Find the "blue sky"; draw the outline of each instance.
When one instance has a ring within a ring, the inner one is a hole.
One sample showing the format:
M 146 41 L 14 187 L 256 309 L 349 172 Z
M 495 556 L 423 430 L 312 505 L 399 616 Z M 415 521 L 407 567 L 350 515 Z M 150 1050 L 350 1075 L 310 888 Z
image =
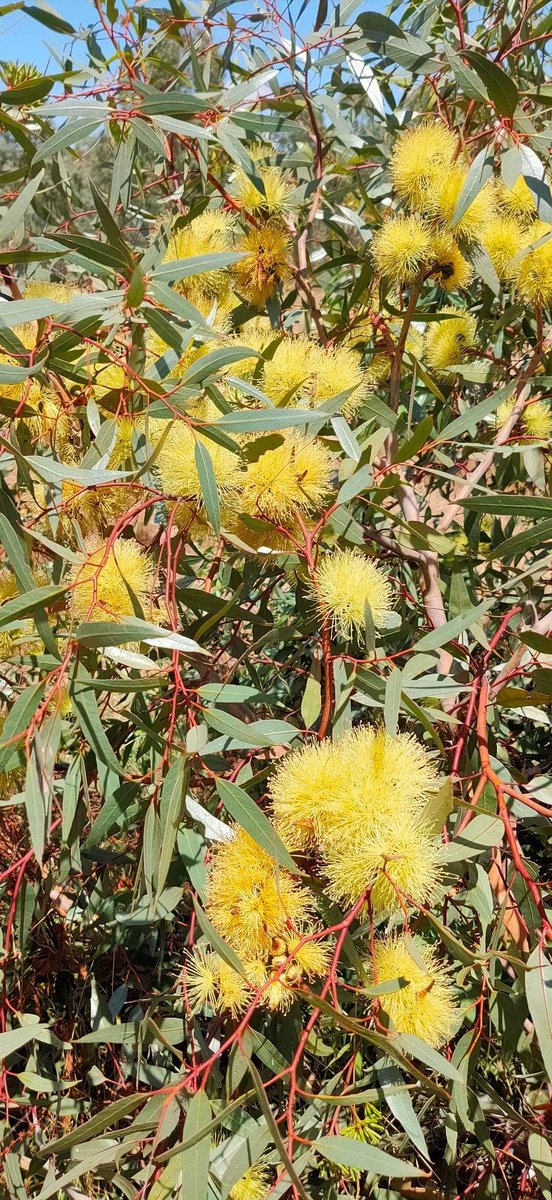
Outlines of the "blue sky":
M 42 70 L 50 69 L 57 70 L 55 61 L 50 58 L 49 47 L 53 47 L 59 53 L 67 42 L 67 37 L 53 32 L 21 11 L 16 11 L 0 17 L 0 59 L 26 61 L 34 64 Z M 98 22 L 97 12 L 89 0 L 52 0 L 52 8 L 76 28 L 89 26 Z M 304 30 L 311 26 L 318 7 L 317 0 L 310 0 L 300 21 L 295 23 Z M 385 8 L 385 0 L 371 0 L 366 7 L 380 11 Z M 291 12 L 299 12 L 303 6 L 302 0 L 291 0 L 290 6 Z M 40 0 L 33 1 L 46 9 L 48 5 Z M 333 6 L 330 0 L 328 7 L 330 14 Z

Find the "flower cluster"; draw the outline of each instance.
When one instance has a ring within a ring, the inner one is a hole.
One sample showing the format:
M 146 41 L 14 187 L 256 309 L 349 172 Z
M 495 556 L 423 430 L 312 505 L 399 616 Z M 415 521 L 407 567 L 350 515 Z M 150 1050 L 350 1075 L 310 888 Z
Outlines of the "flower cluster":
M 216 1011 L 236 1014 L 243 1009 L 259 989 L 261 1002 L 270 1009 L 286 1010 L 292 1002 L 293 991 L 302 981 L 324 973 L 329 961 L 329 944 L 320 940 L 320 928 L 315 922 L 312 897 L 287 870 L 282 868 L 242 829 L 236 829 L 233 839 L 218 846 L 209 868 L 208 914 L 214 926 L 239 957 L 243 970 L 242 975 L 219 956 L 198 947 L 189 958 L 186 973 L 189 998 L 196 1009 L 207 1004 Z

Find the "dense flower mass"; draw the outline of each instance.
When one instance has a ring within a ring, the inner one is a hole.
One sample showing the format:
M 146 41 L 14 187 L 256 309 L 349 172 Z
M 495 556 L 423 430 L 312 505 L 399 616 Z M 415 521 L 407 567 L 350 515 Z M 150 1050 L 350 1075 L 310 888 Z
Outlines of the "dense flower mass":
M 433 1046 L 439 1046 L 450 1038 L 458 1021 L 458 1011 L 454 1001 L 449 975 L 439 963 L 431 946 L 417 938 L 410 939 L 392 934 L 388 937 L 376 939 L 373 963 L 368 964 L 370 974 L 378 985 L 398 981 L 398 988 L 382 994 L 377 1002 L 397 1033 L 412 1034 Z
M 366 625 L 366 608 L 377 629 L 385 625 L 391 611 L 391 587 L 385 574 L 373 561 L 353 549 L 333 552 L 326 555 L 319 565 L 311 586 L 316 603 L 322 614 L 329 619 L 336 630 L 345 638 L 350 638 L 353 631 L 360 632 Z
M 484 6 L 390 2 L 385 15 L 332 5 L 284 4 L 122 5 L 95 0 L 83 35 L 45 7 L 23 4 L 25 22 L 42 19 L 66 39 L 52 75 L 0 61 L 0 696 L 0 1029 L 8 1060 L 0 1079 L 6 1196 L 59 1194 L 81 1164 L 83 1195 L 175 1200 L 194 1185 L 202 1200 L 341 1199 L 371 1195 L 534 1196 L 541 1175 L 548 1056 L 542 1001 L 550 920 L 542 876 L 550 795 L 550 509 L 552 253 L 546 26 L 541 4 Z
M 433 830 L 424 809 L 436 785 L 436 772 L 425 749 L 409 735 L 392 736 L 385 731 L 369 727 L 352 730 L 334 743 L 309 746 L 285 758 L 269 784 L 276 827 L 286 843 L 296 851 L 318 850 L 333 896 L 350 906 L 369 892 L 373 910 L 383 913 L 397 909 L 405 899 L 424 902 L 431 896 L 439 875 Z

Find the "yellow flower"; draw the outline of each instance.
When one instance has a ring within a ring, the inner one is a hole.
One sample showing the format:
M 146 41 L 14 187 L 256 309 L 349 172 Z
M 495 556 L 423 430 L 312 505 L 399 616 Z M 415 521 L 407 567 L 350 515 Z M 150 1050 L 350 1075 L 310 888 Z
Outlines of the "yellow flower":
M 524 178 L 520 174 L 511 190 L 501 181 L 497 182 L 496 192 L 497 203 L 506 215 L 512 217 L 522 225 L 530 224 L 537 215 L 537 209 L 535 199 Z
M 528 437 L 541 441 L 548 441 L 552 436 L 552 408 L 550 404 L 543 401 L 536 401 L 526 405 L 522 417 L 522 424 Z
M 287 337 L 283 337 L 271 358 L 266 361 L 263 371 L 262 384 L 263 390 L 272 402 L 278 406 L 289 404 L 300 406 L 312 399 L 315 380 L 315 368 L 314 342 L 305 336 Z
M 371 888 L 370 899 L 373 912 L 378 915 L 386 915 L 409 903 L 424 904 L 430 900 L 439 878 L 438 855 L 433 835 L 427 822 L 408 811 L 404 803 L 399 802 L 395 810 L 371 822 L 359 820 L 355 831 L 349 829 L 329 839 L 325 853 L 325 869 L 330 882 L 329 895 L 351 907 L 367 888 Z
M 0 629 L 0 656 L 3 661 L 17 655 L 22 656 L 31 653 L 39 652 L 43 649 L 41 640 L 37 638 L 35 626 L 33 620 L 22 620 L 19 627 L 11 629 Z M 6 569 L 0 571 L 0 606 L 19 595 L 20 591 L 15 575 L 10 571 Z M 48 582 L 47 578 L 40 578 L 36 580 L 38 586 Z
M 287 955 L 293 955 L 293 960 L 284 974 L 284 979 L 289 983 L 299 984 L 303 974 L 309 978 L 316 976 L 324 976 L 327 971 L 330 959 L 330 947 L 328 943 L 317 939 L 301 944 L 303 938 L 314 931 L 308 928 L 300 931 L 300 936 L 290 941 L 287 946 Z M 298 971 L 294 970 L 297 965 Z
M 238 289 L 245 298 L 258 307 L 263 307 L 279 286 L 283 282 L 289 277 L 289 261 L 290 243 L 288 235 L 278 225 L 269 223 L 263 227 L 251 229 L 238 241 L 236 249 L 245 253 L 245 258 L 235 264 L 234 271 Z
M 122 362 L 94 363 L 90 365 L 89 370 L 91 374 L 91 390 L 95 399 L 100 402 L 100 406 L 108 415 L 122 403 L 127 403 L 130 395 L 135 389 L 135 381 L 127 370 L 126 363 Z M 102 402 L 112 392 L 116 394 L 109 400 L 109 409 Z
M 548 441 L 552 435 L 552 407 L 544 401 L 535 401 L 526 405 L 519 419 L 528 440 Z M 496 427 L 501 428 L 511 416 L 516 403 L 516 397 L 510 397 L 498 406 L 495 416 Z
M 44 439 L 64 461 L 71 456 L 70 436 L 71 432 L 71 423 L 69 415 L 55 393 L 36 386 L 28 392 L 25 401 L 26 408 L 31 409 L 35 415 L 22 418 L 29 430 L 33 439 L 39 440 Z
M 458 1011 L 453 999 L 452 987 L 446 970 L 439 963 L 432 948 L 418 938 L 410 940 L 402 936 L 393 935 L 376 940 L 373 969 L 373 977 L 377 984 L 395 980 L 406 980 L 406 986 L 380 996 L 378 1002 L 398 1033 L 411 1034 L 421 1039 L 431 1046 L 440 1046 L 450 1038 L 456 1026 Z
M 242 976 L 232 968 L 216 953 L 207 949 L 202 945 L 198 945 L 192 953 L 187 954 L 185 972 L 187 992 L 192 1011 L 196 1012 L 207 1006 L 220 1013 L 229 1012 L 234 1017 L 246 1007 L 252 991 Z
M 455 291 L 467 287 L 472 278 L 473 272 L 469 263 L 462 254 L 452 236 L 445 234 L 439 234 L 432 241 L 432 255 L 431 272 L 439 286 L 448 291 Z
M 150 423 L 150 438 L 152 445 L 160 447 L 156 461 L 164 492 L 169 495 L 190 499 L 201 506 L 204 501 L 195 459 L 195 448 L 197 443 L 204 445 L 210 456 L 218 488 L 221 495 L 226 495 L 238 486 L 241 468 L 240 459 L 236 454 L 194 430 L 183 419 L 172 422 L 158 420 Z
M 40 299 L 44 298 L 49 299 L 57 303 L 63 303 L 68 301 L 79 295 L 85 294 L 73 284 L 45 281 L 30 281 L 25 286 L 24 295 L 24 299 Z
M 144 419 L 141 415 L 137 417 L 120 417 L 115 421 L 116 431 L 116 440 L 110 455 L 108 464 L 109 470 L 117 470 L 124 469 L 127 464 L 133 465 L 135 460 L 135 441 L 144 431 Z
M 336 741 L 310 744 L 285 756 L 280 762 L 269 784 L 276 828 L 287 845 L 299 850 L 319 846 L 324 848 L 343 836 L 353 844 L 357 836 L 376 828 L 399 810 L 418 816 L 422 814 L 426 802 L 437 786 L 437 773 L 424 747 L 409 734 L 390 735 L 386 730 L 366 726 L 351 730 Z
M 192 1012 L 199 1012 L 203 1007 L 208 1006 L 214 1009 L 217 991 L 219 956 L 202 945 L 197 945 L 192 952 L 188 952 L 185 957 L 185 977 L 186 989 Z
M 524 240 L 524 229 L 513 216 L 499 214 L 488 222 L 484 227 L 481 240 L 483 245 L 489 256 L 497 274 L 500 279 L 510 279 L 515 269 L 512 265 L 512 260 L 522 248 Z
M 71 605 L 74 618 L 79 621 L 106 621 L 119 622 L 125 617 L 135 616 L 135 600 L 143 610 L 148 606 L 149 595 L 153 580 L 153 567 L 146 554 L 135 540 L 115 539 L 109 552 L 104 544 L 89 553 L 84 563 L 73 570 L 73 585 L 71 595 Z
M 386 351 L 376 350 L 373 355 L 368 365 L 366 374 L 369 382 L 372 386 L 376 387 L 386 383 L 389 378 L 391 367 L 391 359 L 389 355 Z
M 244 210 L 255 215 L 263 214 L 273 219 L 284 215 L 290 207 L 290 198 L 294 188 L 286 175 L 278 166 L 256 166 L 256 175 L 262 182 L 264 186 L 264 194 L 256 186 L 250 177 L 241 169 L 237 169 L 231 193 Z
M 552 301 L 552 225 L 536 220 L 526 231 L 524 241 L 525 247 L 533 246 L 519 262 L 513 264 L 517 298 L 530 304 L 548 306 Z M 548 236 L 548 240 L 537 246 L 533 244 Z
M 169 262 L 211 254 L 228 252 L 233 248 L 234 218 L 227 212 L 221 209 L 207 211 L 181 227 L 175 226 L 171 232 L 164 261 Z M 230 274 L 223 267 L 176 281 L 173 287 L 199 307 L 208 303 L 210 307 L 215 300 L 221 303 L 227 302 L 230 292 Z
M 282 936 L 289 927 L 300 927 L 310 913 L 311 903 L 309 894 L 297 884 L 292 876 L 283 869 L 242 830 L 237 829 L 235 838 L 230 842 L 217 845 L 209 870 L 208 899 L 208 915 L 221 936 L 245 959 L 263 959 L 271 953 L 273 939 Z
M 217 991 L 215 1003 L 215 1007 L 218 1012 L 229 1012 L 234 1018 L 246 1008 L 251 996 L 251 991 L 245 979 L 221 958 L 219 958 L 217 972 Z
M 263 389 L 268 397 L 277 405 L 305 405 L 314 408 L 344 391 L 352 392 L 340 409 L 346 417 L 353 416 L 361 405 L 369 389 L 369 382 L 361 364 L 361 354 L 350 346 L 324 347 L 304 336 L 283 338 L 270 358 L 265 364 L 263 374 Z
M 470 314 L 454 308 L 442 308 L 441 314 L 452 314 L 446 320 L 431 323 L 426 333 L 425 342 L 425 358 L 428 366 L 437 372 L 446 374 L 448 368 L 461 362 L 466 348 L 473 348 L 476 344 L 477 326 L 475 318 Z
M 434 217 L 446 225 L 450 224 L 467 176 L 467 168 L 459 163 L 451 164 L 443 175 L 440 185 L 434 193 L 429 210 Z M 494 214 L 493 191 L 492 185 L 488 183 L 481 190 L 454 226 L 454 234 L 469 243 L 480 241 L 485 227 Z
M 279 331 L 272 329 L 269 319 L 263 316 L 257 316 L 246 322 L 230 339 L 230 344 L 235 346 L 248 347 L 262 354 L 273 342 L 281 337 Z M 257 357 L 254 356 L 242 359 L 228 368 L 230 374 L 237 375 L 241 380 L 250 381 L 256 372 L 259 379 L 258 387 L 262 387 L 262 376 L 263 362 Z M 241 394 L 239 403 L 243 405 L 248 403 L 248 399 Z
M 335 630 L 346 639 L 351 638 L 353 631 L 360 632 L 365 628 L 366 605 L 370 610 L 375 627 L 379 628 L 385 625 L 391 610 L 391 589 L 387 576 L 371 559 L 356 549 L 339 549 L 325 555 L 318 567 L 310 586 L 318 607 L 323 616 L 330 619 Z
M 393 149 L 390 166 L 391 176 L 395 190 L 402 199 L 407 201 L 413 209 L 423 211 L 429 198 L 449 168 L 456 146 L 456 135 L 440 122 L 425 121 L 417 127 L 403 131 L 398 137 Z
M 249 462 L 242 479 L 241 490 L 241 511 L 254 517 L 262 517 L 279 524 L 285 524 L 293 517 L 295 510 L 308 511 L 319 504 L 329 489 L 332 463 L 330 452 L 318 441 L 296 433 L 287 433 L 282 435 L 277 445 L 260 454 L 256 461 Z
M 256 1163 L 248 1168 L 244 1174 L 232 1188 L 229 1193 L 229 1200 L 265 1200 L 269 1190 L 270 1172 L 260 1163 Z
M 372 246 L 372 252 L 378 270 L 390 283 L 396 285 L 413 283 L 419 276 L 431 257 L 431 239 L 430 232 L 422 219 L 416 216 L 396 216 L 384 223 L 374 236 Z
M 62 505 L 60 515 L 60 535 L 72 544 L 76 541 L 75 523 L 78 524 L 81 534 L 85 537 L 95 534 L 109 533 L 115 522 L 132 504 L 139 493 L 124 481 L 120 483 L 85 487 L 72 479 L 64 479 L 61 488 Z

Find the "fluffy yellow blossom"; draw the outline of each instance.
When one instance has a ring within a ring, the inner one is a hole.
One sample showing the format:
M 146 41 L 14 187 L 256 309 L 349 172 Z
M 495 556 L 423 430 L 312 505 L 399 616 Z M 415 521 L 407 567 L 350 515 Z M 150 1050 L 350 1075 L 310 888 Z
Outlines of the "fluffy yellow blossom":
M 418 216 L 396 216 L 384 223 L 374 236 L 372 246 L 372 251 L 376 266 L 380 272 L 390 283 L 396 285 L 414 283 L 431 258 L 431 237 L 429 229 Z
M 498 205 L 506 215 L 511 216 L 522 225 L 530 224 L 537 215 L 537 211 L 535 199 L 524 178 L 520 174 L 512 188 L 508 188 L 502 181 L 497 182 L 496 193 L 496 200 Z
M 544 401 L 537 400 L 526 405 L 519 419 L 527 440 L 548 441 L 552 436 L 552 405 Z M 499 405 L 496 411 L 495 418 L 496 427 L 501 428 L 511 416 L 516 403 L 516 397 L 510 397 Z
M 265 1200 L 269 1190 L 270 1176 L 269 1170 L 259 1162 L 251 1165 L 229 1192 L 229 1200 Z
M 87 538 L 95 534 L 103 535 L 109 533 L 117 519 L 135 503 L 140 491 L 124 482 L 86 487 L 72 479 L 68 478 L 63 480 L 61 488 L 60 531 L 62 538 L 73 544 L 76 540 L 75 522 L 78 526 L 82 535 Z
M 112 362 L 108 363 L 95 363 L 90 365 L 88 369 L 91 376 L 91 390 L 94 397 L 109 416 L 122 402 L 126 404 L 135 387 L 135 381 L 128 371 L 125 362 Z M 110 395 L 107 408 L 104 400 Z
M 204 445 L 210 456 L 218 488 L 222 496 L 226 495 L 238 485 L 241 468 L 240 457 L 194 430 L 184 420 L 176 420 L 169 425 L 167 421 L 157 420 L 150 423 L 150 439 L 153 446 L 160 446 L 155 462 L 161 479 L 163 491 L 169 495 L 192 499 L 201 506 L 203 499 L 195 458 L 195 448 L 197 441 Z
M 24 300 L 33 299 L 50 299 L 57 303 L 64 303 L 84 293 L 73 284 L 45 281 L 30 281 L 25 285 L 24 296 Z
M 244 210 L 255 215 L 265 215 L 272 219 L 282 217 L 288 210 L 290 206 L 290 198 L 294 189 L 292 184 L 284 172 L 279 167 L 257 165 L 256 170 L 257 176 L 264 186 L 264 193 L 259 189 L 245 171 L 238 169 L 236 173 L 232 188 L 232 195 Z
M 10 353 L 0 346 L 0 365 L 28 368 L 29 364 L 29 358 L 26 352 L 34 349 L 36 345 L 37 327 L 35 323 L 26 323 L 14 327 L 12 331 L 19 341 L 22 347 L 21 351 Z M 40 401 L 42 390 L 40 384 L 33 376 L 20 382 L 1 384 L 1 395 L 17 402 L 33 405 Z
M 175 226 L 171 232 L 164 261 L 169 262 L 207 255 L 231 251 L 233 247 L 234 219 L 228 212 L 218 209 L 206 211 L 182 227 Z M 228 301 L 231 288 L 229 272 L 223 268 L 184 278 L 175 282 L 174 288 L 203 310 L 206 303 L 210 307 L 216 301 L 223 304 Z
M 104 621 L 119 622 L 125 617 L 134 617 L 136 600 L 142 609 L 147 609 L 153 578 L 153 567 L 146 554 L 136 541 L 119 538 L 115 540 L 109 552 L 104 544 L 89 553 L 85 561 L 74 569 L 72 576 L 71 604 L 73 616 L 77 621 Z
M 404 803 L 399 803 L 393 812 L 372 822 L 359 818 L 355 831 L 348 829 L 330 838 L 325 850 L 325 870 L 330 882 L 329 894 L 344 904 L 352 906 L 367 888 L 371 888 L 370 899 L 373 912 L 378 915 L 387 915 L 410 901 L 416 904 L 424 904 L 430 900 L 439 878 L 437 848 L 428 822 L 408 811 Z
M 499 279 L 509 279 L 515 271 L 512 261 L 522 248 L 524 240 L 524 229 L 514 216 L 499 214 L 485 224 L 482 235 L 482 243 L 491 260 Z
M 431 255 L 432 259 L 430 267 L 432 274 L 439 286 L 448 291 L 455 291 L 467 287 L 474 275 L 470 264 L 462 254 L 453 237 L 447 234 L 439 234 L 432 239 Z
M 520 261 L 513 264 L 517 298 L 530 304 L 548 306 L 552 301 L 552 225 L 536 220 L 526 231 L 524 243 L 526 249 L 531 246 Z M 549 240 L 540 241 L 545 238 Z
M 267 317 L 257 316 L 246 322 L 236 334 L 232 337 L 231 342 L 237 346 L 249 347 L 261 354 L 276 340 L 281 337 L 279 331 L 273 329 Z M 240 379 L 250 382 L 256 371 L 262 377 L 262 369 L 263 365 L 259 358 L 253 357 L 245 358 L 230 367 L 231 373 L 238 375 Z M 261 381 L 258 386 L 263 386 Z
M 71 420 L 69 414 L 64 408 L 58 396 L 53 391 L 36 387 L 30 389 L 25 399 L 25 405 L 26 409 L 32 410 L 33 414 L 23 418 L 33 440 L 44 440 L 54 449 L 58 457 L 64 461 L 70 460 L 72 448 L 70 443 L 71 427 Z
M 241 829 L 237 829 L 235 838 L 231 842 L 219 844 L 214 851 L 209 870 L 207 914 L 221 935 L 243 958 L 262 959 L 271 954 L 273 939 L 282 937 L 289 929 L 302 926 L 311 911 L 310 896 L 304 889 Z
M 494 195 L 492 186 L 489 182 L 481 190 L 454 226 L 454 234 L 469 243 L 480 242 L 486 224 L 494 214 Z M 446 225 L 450 225 L 467 176 L 467 168 L 458 162 L 451 165 L 443 175 L 440 186 L 434 194 L 429 212 L 439 221 Z
M 403 936 L 394 935 L 376 940 L 372 973 L 377 984 L 395 980 L 405 980 L 407 985 L 379 997 L 379 1005 L 398 1033 L 413 1034 L 432 1046 L 440 1046 L 450 1038 L 456 1026 L 458 1011 L 454 1002 L 452 987 L 446 970 L 439 964 L 432 947 L 417 938 L 410 941 Z
M 335 630 L 344 638 L 350 639 L 354 631 L 361 632 L 365 627 L 366 605 L 370 610 L 375 627 L 379 628 L 385 625 L 391 610 L 391 588 L 386 574 L 368 557 L 356 549 L 339 549 L 325 555 L 319 564 L 311 586 L 311 590 L 320 611 L 324 617 L 330 619 Z
M 260 309 L 289 276 L 289 258 L 290 244 L 288 235 L 277 224 L 269 223 L 261 228 L 253 228 L 243 235 L 236 245 L 236 249 L 244 253 L 245 257 L 235 264 L 234 271 L 238 290 L 242 296 Z
M 371 386 L 376 387 L 386 383 L 389 378 L 391 369 L 391 359 L 389 355 L 386 351 L 376 350 L 373 355 L 368 365 L 366 372 L 366 376 L 368 381 Z
M 263 389 L 268 397 L 277 405 L 292 404 L 316 407 L 346 390 L 352 393 L 340 409 L 346 417 L 353 416 L 361 405 L 369 388 L 366 372 L 361 368 L 361 355 L 351 346 L 324 347 L 307 337 L 284 337 L 265 364 L 263 374 Z
M 335 741 L 312 744 L 286 755 L 280 762 L 269 784 L 276 828 L 286 844 L 298 850 L 328 845 L 343 834 L 353 840 L 394 814 L 399 809 L 420 817 L 429 797 L 437 786 L 437 773 L 427 752 L 415 738 L 407 734 L 391 735 L 385 730 L 367 726 L 351 730 Z
M 7 628 L 0 629 L 0 658 L 4 661 L 15 655 L 20 656 L 42 650 L 42 642 L 37 638 L 35 626 L 33 620 L 23 620 L 19 626 L 11 629 Z M 0 607 L 21 593 L 15 575 L 9 570 L 5 569 L 0 571 Z M 40 585 L 47 582 L 46 578 L 35 581 Z
M 144 419 L 141 415 L 137 417 L 120 417 L 115 421 L 116 437 L 114 445 L 109 458 L 108 466 L 110 470 L 124 469 L 127 464 L 134 465 L 135 449 L 135 441 L 144 431 Z
M 403 131 L 396 140 L 391 157 L 390 170 L 394 187 L 398 195 L 414 209 L 424 211 L 427 205 L 428 199 L 439 185 L 443 176 L 449 168 L 456 146 L 456 135 L 440 122 L 434 121 L 424 121 L 419 126 Z
M 454 308 L 442 308 L 441 313 L 451 315 L 444 320 L 430 323 L 425 338 L 425 360 L 428 366 L 438 373 L 447 372 L 448 367 L 461 363 L 465 349 L 476 346 L 477 322 L 471 314 L 462 312 Z
M 264 517 L 273 522 L 286 525 L 293 517 L 296 510 L 308 511 L 320 503 L 329 488 L 332 462 L 330 453 L 318 440 L 294 433 L 286 433 L 279 437 L 277 444 L 260 454 L 256 460 L 249 462 L 241 480 L 240 511 L 255 517 Z
M 185 979 L 187 996 L 193 1012 L 199 1012 L 203 1007 L 208 1006 L 214 1009 L 217 992 L 219 956 L 202 944 L 195 947 L 192 952 L 187 953 L 185 960 Z
M 289 404 L 300 406 L 311 400 L 314 392 L 316 368 L 313 341 L 305 336 L 286 336 L 280 342 L 271 358 L 267 360 L 264 366 L 262 380 L 262 388 L 271 401 L 278 406 Z

